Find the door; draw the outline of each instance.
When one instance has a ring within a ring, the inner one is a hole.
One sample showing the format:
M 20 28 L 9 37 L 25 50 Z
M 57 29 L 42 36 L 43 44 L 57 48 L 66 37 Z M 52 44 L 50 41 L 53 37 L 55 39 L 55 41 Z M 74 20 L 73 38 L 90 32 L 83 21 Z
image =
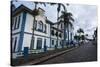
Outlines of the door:
M 41 49 L 42 47 L 42 38 L 37 38 L 37 49 Z
M 44 39 L 44 51 L 48 50 L 47 49 L 46 43 L 46 39 Z

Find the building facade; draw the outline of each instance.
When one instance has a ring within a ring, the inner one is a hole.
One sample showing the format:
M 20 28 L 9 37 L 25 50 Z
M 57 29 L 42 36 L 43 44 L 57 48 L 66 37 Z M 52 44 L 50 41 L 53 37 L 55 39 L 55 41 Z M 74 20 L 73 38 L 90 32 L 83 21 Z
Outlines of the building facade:
M 11 49 L 12 54 L 12 58 L 17 58 L 15 57 L 23 56 L 24 47 L 28 47 L 29 54 L 33 53 L 37 53 L 44 52 L 46 50 L 54 50 L 56 48 L 61 48 L 63 44 L 64 33 L 63 35 L 64 24 L 60 22 L 58 23 L 53 23 L 47 19 L 48 18 L 44 15 L 45 11 L 43 9 L 39 8 L 37 9 L 38 11 L 38 15 L 35 16 L 35 21 L 34 19 L 33 10 L 32 10 L 28 8 L 23 5 L 21 5 L 12 12 L 12 17 L 11 22 L 12 20 L 11 26 L 12 30 L 11 28 L 11 44 L 12 48 L 11 46 L 12 51 Z

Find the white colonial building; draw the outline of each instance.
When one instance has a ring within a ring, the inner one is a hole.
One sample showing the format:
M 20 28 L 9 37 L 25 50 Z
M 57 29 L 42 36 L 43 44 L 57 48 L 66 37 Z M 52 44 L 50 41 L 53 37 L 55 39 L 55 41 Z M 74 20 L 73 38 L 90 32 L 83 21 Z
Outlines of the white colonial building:
M 35 53 L 44 52 L 44 49 L 47 48 L 47 50 L 52 50 L 56 48 L 54 47 L 61 48 L 62 46 L 62 42 L 64 41 L 62 41 L 64 37 L 63 33 L 64 25 L 64 24 L 60 22 L 58 23 L 53 23 L 47 19 L 48 18 L 44 15 L 45 11 L 43 9 L 39 8 L 38 9 L 38 13 L 40 13 L 36 16 L 35 17 L 36 21 L 35 19 L 35 23 L 34 21 L 33 10 L 32 10 L 28 8 L 23 5 L 21 5 L 12 12 L 12 22 L 11 29 L 12 27 L 11 36 L 12 40 L 11 38 L 12 57 L 15 58 L 19 56 L 20 56 L 24 55 L 22 54 L 24 50 L 24 47 L 28 47 L 29 51 L 29 53 Z M 57 26 L 58 24 L 58 28 Z M 58 41 L 58 45 L 57 43 Z

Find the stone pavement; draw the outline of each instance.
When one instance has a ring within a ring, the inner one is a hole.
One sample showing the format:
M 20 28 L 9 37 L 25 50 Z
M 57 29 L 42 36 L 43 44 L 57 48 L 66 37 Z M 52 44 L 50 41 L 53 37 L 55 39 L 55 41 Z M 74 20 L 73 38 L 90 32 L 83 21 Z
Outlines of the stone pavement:
M 65 63 L 78 62 L 84 62 L 88 61 L 86 62 L 91 61 L 97 61 L 97 49 L 96 45 L 92 45 L 94 44 L 90 41 L 91 42 L 86 43 L 83 45 L 82 45 L 78 48 L 68 52 L 66 52 L 63 54 L 59 56 L 57 56 L 53 58 L 48 60 L 41 63 L 39 64 L 52 64 L 61 63 Z

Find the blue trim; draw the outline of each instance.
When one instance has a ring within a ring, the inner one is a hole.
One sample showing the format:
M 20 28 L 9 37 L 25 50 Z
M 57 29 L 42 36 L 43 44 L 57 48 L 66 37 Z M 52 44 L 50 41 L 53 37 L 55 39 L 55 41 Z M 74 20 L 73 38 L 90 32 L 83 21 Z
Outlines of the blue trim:
M 23 33 L 27 34 L 32 35 L 32 33 L 26 32 Z
M 17 33 L 12 33 L 12 35 L 20 34 L 22 32 L 15 32 Z
M 16 29 L 19 29 L 20 24 L 20 20 L 21 16 L 19 14 L 18 19 L 18 20 L 17 24 L 18 22 L 17 27 Z
M 18 46 L 18 51 L 22 51 L 22 47 L 24 35 L 25 24 L 26 20 L 26 12 L 23 12 L 23 16 L 22 20 L 21 29 L 19 41 Z
M 17 22 L 17 17 L 15 17 L 14 29 L 12 30 L 16 30 L 16 24 L 18 21 Z
M 50 38 L 50 37 L 45 36 L 41 35 L 35 34 L 34 35 L 43 37 Z M 26 34 L 32 35 L 34 34 L 27 32 L 23 32 Z

